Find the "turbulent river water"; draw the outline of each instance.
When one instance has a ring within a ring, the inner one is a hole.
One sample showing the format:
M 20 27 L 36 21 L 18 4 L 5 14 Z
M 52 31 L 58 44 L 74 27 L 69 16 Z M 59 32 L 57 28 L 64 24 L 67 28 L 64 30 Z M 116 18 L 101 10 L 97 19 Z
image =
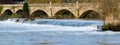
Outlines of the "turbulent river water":
M 19 20 L 19 22 L 16 22 L 17 19 L 7 19 L 9 20 L 1 21 L 0 22 L 0 45 L 120 45 L 120 32 L 104 31 L 106 32 L 101 31 L 97 28 L 97 24 L 98 26 L 102 26 L 103 25 L 103 21 L 95 20 L 77 20 L 71 19 L 67 20 L 63 19 L 65 20 L 59 19 L 36 19 L 32 21 L 24 21 L 24 19 Z

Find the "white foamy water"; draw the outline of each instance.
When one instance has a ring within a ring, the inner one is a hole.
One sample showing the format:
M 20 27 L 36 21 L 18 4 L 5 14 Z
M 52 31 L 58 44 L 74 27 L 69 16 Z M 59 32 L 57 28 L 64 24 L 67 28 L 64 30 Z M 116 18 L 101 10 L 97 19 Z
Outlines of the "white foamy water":
M 97 26 L 101 26 L 103 25 L 103 21 L 95 20 L 73 20 L 71 19 L 67 20 L 51 19 L 36 19 L 32 21 L 28 20 L 30 21 L 23 21 L 26 19 L 19 19 L 19 22 L 15 21 L 18 19 L 7 19 L 9 20 L 1 21 L 0 22 L 0 45 L 119 45 L 120 43 L 119 36 L 120 32 L 105 31 L 105 32 L 98 30 Z
M 1 29 L 0 27 L 1 32 L 4 31 L 9 30 L 13 30 L 11 31 L 10 32 L 14 31 L 12 32 L 16 31 L 14 32 L 18 31 L 16 32 L 30 31 L 93 31 L 97 30 L 97 25 L 102 25 L 102 21 L 89 21 L 85 20 L 87 21 L 81 20 L 56 20 L 52 19 L 54 20 L 50 19 L 37 19 L 33 21 L 27 22 L 16 22 L 16 19 L 9 19 L 5 21 L 1 21 L 0 23 L 1 27 L 0 25 Z

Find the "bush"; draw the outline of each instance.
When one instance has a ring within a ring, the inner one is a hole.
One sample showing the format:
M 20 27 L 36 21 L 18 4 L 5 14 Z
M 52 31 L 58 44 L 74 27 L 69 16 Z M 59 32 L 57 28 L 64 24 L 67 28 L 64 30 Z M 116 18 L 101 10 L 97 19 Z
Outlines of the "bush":
M 16 14 L 14 15 L 7 17 L 9 18 L 21 18 L 21 15 Z
M 23 15 L 24 19 L 25 17 L 29 17 L 29 7 L 27 2 L 25 2 L 23 6 Z
M 108 24 L 104 26 L 105 27 L 103 28 L 108 30 L 109 28 L 109 30 L 115 26 L 111 24 Z
M 103 30 L 104 31 L 108 30 L 115 31 L 120 31 L 120 26 L 118 24 L 118 26 L 111 24 L 106 24 L 108 25 L 104 25 Z
M 23 10 L 24 12 L 28 12 L 29 14 L 29 7 L 27 2 L 25 2 L 23 6 Z
M 0 15 L 2 10 L 3 10 L 3 6 L 0 5 Z

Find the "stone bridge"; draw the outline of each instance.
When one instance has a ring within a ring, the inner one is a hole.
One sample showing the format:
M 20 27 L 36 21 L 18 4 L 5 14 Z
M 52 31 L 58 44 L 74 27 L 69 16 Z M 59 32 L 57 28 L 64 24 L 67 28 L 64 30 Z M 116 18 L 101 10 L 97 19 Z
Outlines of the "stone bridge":
M 49 17 L 54 17 L 56 15 L 61 15 L 65 12 L 69 14 L 71 14 L 76 18 L 78 18 L 86 16 L 85 14 L 92 12 L 95 12 L 97 16 L 98 14 L 101 18 L 102 16 L 102 11 L 100 7 L 100 4 L 96 3 L 97 4 L 93 3 L 79 3 L 75 2 L 77 3 L 55 3 L 41 4 L 29 4 L 30 16 L 31 16 L 38 13 L 44 13 Z M 4 4 L 3 7 L 4 7 L 1 13 L 2 14 L 6 13 L 7 12 L 11 12 L 11 14 L 14 14 L 22 11 L 23 5 L 24 4 Z

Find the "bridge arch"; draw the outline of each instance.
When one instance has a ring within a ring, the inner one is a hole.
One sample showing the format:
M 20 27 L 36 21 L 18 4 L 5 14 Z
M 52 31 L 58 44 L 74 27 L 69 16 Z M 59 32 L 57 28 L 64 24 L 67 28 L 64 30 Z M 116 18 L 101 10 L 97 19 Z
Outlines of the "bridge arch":
M 18 10 L 17 10 L 15 14 L 22 15 L 23 11 L 22 9 Z
M 89 19 L 87 20 L 92 19 L 101 19 L 102 18 L 100 13 L 94 10 L 88 10 L 84 12 L 83 12 L 79 18 L 82 19 Z
M 46 12 L 42 10 L 37 10 L 33 12 L 30 17 L 35 18 L 48 18 L 48 16 L 47 12 Z
M 10 9 L 6 9 L 2 14 L 2 16 L 9 16 L 13 15 L 13 13 Z
M 70 19 L 75 18 L 74 14 L 69 10 L 65 9 L 60 9 L 62 10 L 59 10 L 56 12 L 55 13 L 53 17 L 53 18 L 64 19 Z

